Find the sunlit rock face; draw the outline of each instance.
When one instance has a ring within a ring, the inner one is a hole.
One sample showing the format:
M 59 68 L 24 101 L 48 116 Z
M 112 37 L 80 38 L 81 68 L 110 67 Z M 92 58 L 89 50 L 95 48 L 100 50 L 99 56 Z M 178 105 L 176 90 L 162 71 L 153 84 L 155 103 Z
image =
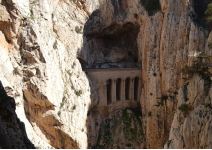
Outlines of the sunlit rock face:
M 3 85 L 0 92 L 4 94 L 0 96 L 1 103 L 0 122 L 0 133 L 7 143 L 9 138 L 18 137 L 11 145 L 7 144 L 3 146 L 0 141 L 0 148 L 130 148 L 211 148 L 212 139 L 211 122 L 211 92 L 211 74 L 212 36 L 210 24 L 206 19 L 205 12 L 210 1 L 206 0 L 100 0 L 25 0 L 18 1 L 11 0 L 0 0 L 0 80 Z M 89 76 L 88 69 L 100 69 L 113 70 L 124 69 L 126 72 L 128 68 L 137 70 L 139 80 L 130 79 L 131 87 L 128 83 L 124 86 L 116 87 L 131 89 L 132 85 L 139 85 L 139 100 L 130 105 L 124 103 L 112 103 L 105 109 L 100 109 L 102 99 L 100 85 L 111 86 L 111 93 L 120 94 L 113 91 L 118 82 L 128 81 L 118 76 L 111 78 L 111 84 L 98 82 Z M 116 108 L 116 111 L 107 111 L 111 108 Z M 5 122 L 5 115 L 9 118 Z M 16 129 L 18 134 L 13 134 Z M 12 137 L 6 136 L 7 132 Z

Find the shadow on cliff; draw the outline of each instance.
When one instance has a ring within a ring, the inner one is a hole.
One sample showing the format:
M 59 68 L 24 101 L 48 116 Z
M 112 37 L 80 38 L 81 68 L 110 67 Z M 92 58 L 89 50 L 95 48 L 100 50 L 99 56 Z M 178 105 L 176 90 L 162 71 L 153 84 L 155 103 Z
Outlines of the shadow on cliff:
M 15 111 L 16 107 L 15 101 L 12 97 L 8 96 L 0 80 L 0 148 L 8 149 L 19 148 L 25 149 L 27 148 L 31 148 L 29 149 L 35 148 L 34 146 L 28 138 L 26 132 L 25 128 L 24 123 L 19 120 L 17 116 Z
M 192 14 L 191 17 L 194 23 L 196 23 L 198 26 L 208 29 L 210 32 L 212 28 L 212 23 L 209 18 L 210 18 L 210 15 L 206 13 L 207 11 L 208 4 L 211 3 L 211 0 L 193 0 L 193 6 L 195 14 Z M 209 8 L 208 8 L 209 10 L 211 9 Z

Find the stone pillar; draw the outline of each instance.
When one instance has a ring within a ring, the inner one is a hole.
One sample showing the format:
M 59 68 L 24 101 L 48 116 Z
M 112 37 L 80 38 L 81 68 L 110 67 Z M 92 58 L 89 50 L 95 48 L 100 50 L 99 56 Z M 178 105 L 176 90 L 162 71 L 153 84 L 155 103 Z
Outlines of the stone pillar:
M 130 99 L 131 100 L 133 101 L 134 99 L 134 83 L 135 79 L 133 77 L 130 81 L 130 97 L 129 95 Z
M 115 103 L 116 101 L 116 79 L 112 79 L 112 91 L 111 89 L 112 95 L 112 103 Z
M 99 103 L 100 101 L 99 105 L 102 106 L 107 106 L 107 92 L 106 94 L 107 90 L 106 92 L 107 88 L 106 85 L 106 81 L 99 81 L 99 90 L 98 88 L 99 94 Z
M 127 79 L 123 78 L 125 79 L 121 79 L 121 100 L 125 100 L 126 99 L 125 96 L 125 80 Z

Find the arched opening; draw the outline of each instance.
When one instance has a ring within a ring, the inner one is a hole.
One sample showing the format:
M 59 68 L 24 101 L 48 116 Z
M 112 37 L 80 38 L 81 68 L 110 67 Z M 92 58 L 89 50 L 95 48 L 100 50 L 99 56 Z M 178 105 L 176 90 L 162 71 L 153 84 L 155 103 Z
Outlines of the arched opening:
M 121 80 L 119 77 L 116 81 L 116 100 L 119 101 L 121 100 Z
M 108 82 L 106 84 L 107 88 L 107 105 L 111 104 L 112 102 L 112 80 L 110 79 L 106 81 Z
M 125 81 L 125 98 L 126 100 L 130 100 L 130 78 L 127 78 Z

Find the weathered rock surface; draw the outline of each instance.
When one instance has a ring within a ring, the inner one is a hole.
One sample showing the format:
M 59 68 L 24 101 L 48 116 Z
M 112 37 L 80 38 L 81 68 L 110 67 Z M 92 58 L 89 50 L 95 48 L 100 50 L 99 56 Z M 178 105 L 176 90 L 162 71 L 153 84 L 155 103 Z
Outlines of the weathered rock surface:
M 193 70 L 192 76 L 185 80 L 183 71 L 186 66 L 192 66 L 198 60 L 200 55 L 211 56 L 211 49 L 208 45 L 207 39 L 208 35 L 208 31 L 200 26 L 200 20 L 203 18 L 199 18 L 204 12 L 204 6 L 207 1 L 160 1 L 159 7 L 152 7 L 151 2 L 143 1 L 106 1 L 101 3 L 99 12 L 95 12 L 88 30 L 87 34 L 90 35 L 89 40 L 94 35 L 105 34 L 105 31 L 115 36 L 117 25 L 121 26 L 127 23 L 132 23 L 140 26 L 140 31 L 137 38 L 137 44 L 139 55 L 139 59 L 141 60 L 143 83 L 141 102 L 142 110 L 142 116 L 145 130 L 146 142 L 146 146 L 152 148 L 162 147 L 170 137 L 176 138 L 172 141 L 182 138 L 177 136 L 173 137 L 172 132 L 175 123 L 177 123 L 175 117 L 178 116 L 178 108 L 181 104 L 178 103 L 184 100 L 181 92 L 180 91 L 186 84 L 197 80 L 197 78 L 189 80 L 196 74 L 202 78 L 201 72 L 204 70 L 194 69 Z M 192 139 L 193 133 L 191 132 L 186 137 L 182 137 L 190 140 L 192 144 L 187 143 L 183 145 L 183 142 L 189 142 L 184 139 L 180 142 L 183 146 L 175 144 L 172 148 L 185 148 L 201 147 L 200 139 Z M 203 91 L 197 92 L 197 96 L 201 97 L 201 101 L 205 106 L 205 101 L 209 95 L 209 90 L 211 86 L 211 79 L 207 77 L 206 83 L 198 86 L 200 91 L 200 87 L 207 84 Z M 186 97 L 189 101 L 193 99 L 192 95 L 194 95 L 195 91 L 193 91 L 194 86 L 193 84 L 187 88 L 191 93 Z M 197 134 L 203 140 L 207 135 L 207 134 L 203 136 L 199 135 L 203 131 L 202 127 Z M 185 131 L 190 124 L 192 127 L 196 123 L 187 121 L 190 123 L 183 127 Z M 197 112 L 201 111 L 197 106 L 192 104 L 192 108 L 196 109 Z M 211 140 L 210 138 L 204 145 L 210 145 Z M 202 121 L 203 125 L 210 124 L 210 120 L 208 123 Z M 99 54 L 98 56 L 93 58 L 98 60 Z M 177 132 L 184 134 L 182 130 Z M 206 129 L 210 133 L 210 128 Z M 198 141 L 195 146 L 194 141 Z M 99 39 L 95 41 L 98 43 Z M 124 42 L 127 43 L 128 39 Z M 198 119 L 197 116 L 193 117 Z M 207 70 L 210 68 L 204 68 Z
M 178 111 L 179 103 L 183 101 L 183 96 L 180 90 L 186 85 L 188 81 L 183 79 L 183 68 L 188 65 L 188 66 L 192 65 L 198 53 L 199 54 L 205 53 L 205 55 L 210 56 L 212 51 L 208 49 L 206 42 L 207 38 L 207 31 L 199 27 L 193 20 L 190 14 L 195 14 L 192 8 L 192 1 L 166 1 L 161 4 L 162 12 L 158 12 L 154 16 L 145 18 L 144 23 L 141 27 L 140 37 L 142 42 L 140 42 L 142 60 L 143 82 L 144 86 L 142 92 L 141 102 L 143 110 L 143 117 L 146 121 L 146 135 L 147 147 L 157 148 L 158 147 L 162 147 L 168 138 L 176 142 L 172 148 L 191 148 L 200 147 L 200 138 L 195 138 L 194 137 L 192 132 L 187 133 L 186 137 L 182 137 L 178 134 L 180 133 L 184 134 L 191 126 L 195 126 L 194 122 L 186 121 L 183 131 L 177 130 L 175 126 L 177 122 L 176 117 L 178 118 Z M 211 86 L 210 81 L 212 80 L 208 79 L 209 84 L 203 91 L 199 91 L 204 83 L 196 87 L 197 92 L 196 97 L 201 97 L 200 100 L 203 104 L 209 93 L 205 93 Z M 191 84 L 187 89 L 190 93 L 187 97 L 188 101 L 193 101 L 195 98 L 191 95 L 195 95 L 194 89 L 195 84 Z M 197 137 L 201 137 L 201 132 L 206 129 L 201 128 L 199 131 L 195 130 Z M 197 107 L 197 105 L 191 104 L 197 112 L 200 111 Z M 197 78 L 195 78 L 193 82 L 197 82 Z M 198 120 L 198 116 L 192 117 Z M 191 144 L 187 143 L 189 138 Z M 205 143 L 209 143 L 212 141 L 210 140 Z M 151 112 L 151 116 L 147 115 Z M 201 122 L 206 126 L 206 123 Z M 198 141 L 195 146 L 195 141 Z M 177 145 L 176 143 L 181 144 L 183 145 Z M 171 129 L 170 135 L 168 134 Z M 178 139 L 181 139 L 180 143 Z M 174 129 L 175 133 L 172 132 Z M 210 130 L 208 130 L 209 134 Z
M 15 100 L 18 105 L 16 112 L 21 121 L 25 123 L 26 130 L 29 140 L 38 148 L 87 148 L 86 122 L 87 112 L 90 103 L 89 90 L 89 84 L 87 79 L 81 68 L 81 66 L 77 58 L 77 53 L 82 44 L 82 34 L 77 32 L 74 27 L 83 26 L 86 20 L 87 14 L 84 10 L 80 8 L 74 3 L 70 1 L 51 1 L 47 0 L 43 1 L 30 1 L 26 0 L 20 2 L 12 1 L 2 1 L 2 11 L 5 11 L 1 17 L 2 22 L 1 29 L 4 34 L 1 35 L 1 75 L 1 80 L 4 86 L 8 86 L 12 89 Z M 7 25 L 8 30 L 5 31 L 4 25 Z M 15 36 L 8 36 L 11 34 L 15 34 Z M 76 94 L 79 90 L 81 94 Z
M 133 109 L 123 109 L 125 110 L 118 111 L 113 115 L 102 122 L 100 126 L 100 131 L 97 142 L 94 148 L 145 148 L 145 142 L 140 113 L 135 111 L 137 109 L 131 110 Z

